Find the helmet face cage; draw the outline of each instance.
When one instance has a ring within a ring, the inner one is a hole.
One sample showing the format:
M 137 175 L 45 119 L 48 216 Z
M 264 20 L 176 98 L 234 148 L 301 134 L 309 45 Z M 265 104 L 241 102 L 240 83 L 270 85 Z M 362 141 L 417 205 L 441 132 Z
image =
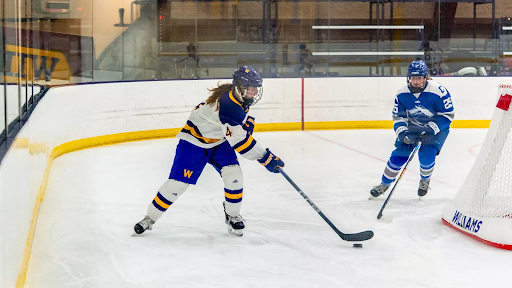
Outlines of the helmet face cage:
M 256 104 L 262 97 L 263 92 L 262 81 L 263 81 L 260 75 L 256 69 L 250 66 L 244 65 L 246 66 L 242 66 L 235 71 L 233 75 L 233 84 L 235 88 L 242 98 L 243 102 L 243 108 L 246 109 L 250 106 Z M 247 97 L 249 91 L 249 87 L 253 87 L 257 90 L 255 94 L 251 99 Z
M 426 87 L 428 75 L 428 70 L 427 66 L 425 62 L 421 60 L 412 61 L 408 68 L 407 81 L 408 86 L 411 92 L 414 93 L 418 93 L 422 92 L 425 87 Z M 425 85 L 422 87 L 414 87 L 411 82 L 411 77 L 419 77 L 417 76 L 424 77 L 425 81 Z

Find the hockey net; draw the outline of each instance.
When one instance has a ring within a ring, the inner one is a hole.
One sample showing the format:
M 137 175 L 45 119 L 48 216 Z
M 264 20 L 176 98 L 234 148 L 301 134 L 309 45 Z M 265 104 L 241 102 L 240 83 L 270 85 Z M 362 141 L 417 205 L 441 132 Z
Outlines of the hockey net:
M 442 216 L 445 224 L 492 246 L 512 250 L 512 135 L 511 131 L 512 123 L 512 85 L 503 85 L 499 86 L 498 100 L 488 132 L 479 154 L 467 178 L 453 200 L 445 206 Z

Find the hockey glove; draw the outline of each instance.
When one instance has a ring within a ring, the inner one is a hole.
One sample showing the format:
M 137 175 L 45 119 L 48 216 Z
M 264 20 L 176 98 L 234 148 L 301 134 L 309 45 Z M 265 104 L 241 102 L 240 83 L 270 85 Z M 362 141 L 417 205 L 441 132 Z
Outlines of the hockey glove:
M 422 126 L 415 125 L 413 124 L 409 124 L 408 126 L 408 130 L 410 134 L 410 135 L 417 136 L 418 136 L 425 131 L 425 128 Z
M 398 140 L 406 144 L 414 144 L 416 141 L 409 133 L 406 129 L 398 134 Z
M 279 167 L 281 168 L 285 166 L 284 162 L 278 157 L 271 153 L 269 149 L 267 147 L 266 151 L 267 151 L 265 155 L 260 159 L 256 160 L 260 163 L 268 170 L 273 173 L 279 173 L 279 171 L 275 168 Z
M 429 122 L 425 125 L 423 127 L 424 131 L 421 135 L 421 141 L 424 143 L 428 143 L 439 131 L 438 125 L 431 121 L 432 122 Z
M 246 130 L 249 135 L 252 135 L 254 130 L 255 124 L 255 118 L 249 115 L 246 121 L 244 125 L 243 123 L 243 129 Z
M 436 123 L 432 122 L 428 122 L 424 127 L 424 132 L 430 136 L 434 136 L 435 135 L 440 131 L 439 128 Z

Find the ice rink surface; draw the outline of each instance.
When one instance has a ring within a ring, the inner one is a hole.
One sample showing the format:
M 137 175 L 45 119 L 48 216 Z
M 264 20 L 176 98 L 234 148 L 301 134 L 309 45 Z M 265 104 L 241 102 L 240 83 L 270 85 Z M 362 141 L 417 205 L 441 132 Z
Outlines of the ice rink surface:
M 239 158 L 245 178 L 242 214 L 246 221 L 244 236 L 238 237 L 228 234 L 223 215 L 223 182 L 211 165 L 205 169 L 197 185 L 190 188 L 149 231 L 139 236 L 132 236 L 134 224 L 141 220 L 161 184 L 167 179 L 172 163 L 178 138 L 126 143 L 84 150 L 64 155 L 54 160 L 47 189 L 41 208 L 26 281 L 26 288 L 85 287 L 125 288 L 134 287 L 279 287 L 510 287 L 511 252 L 488 246 L 442 224 L 441 213 L 445 203 L 455 195 L 468 174 L 485 138 L 486 129 L 453 129 L 437 159 L 429 193 L 422 200 L 418 200 L 419 164 L 417 158 L 411 162 L 383 214 L 394 219 L 390 224 L 377 221 L 376 217 L 385 199 L 368 200 L 370 189 L 379 182 L 392 149 L 395 135 L 392 130 L 352 130 L 255 133 L 255 138 L 286 162 L 285 171 L 334 224 L 345 233 L 373 230 L 376 237 L 363 243 L 363 249 L 352 248 L 352 243 L 342 241 L 281 174 L 271 174 L 258 163 Z

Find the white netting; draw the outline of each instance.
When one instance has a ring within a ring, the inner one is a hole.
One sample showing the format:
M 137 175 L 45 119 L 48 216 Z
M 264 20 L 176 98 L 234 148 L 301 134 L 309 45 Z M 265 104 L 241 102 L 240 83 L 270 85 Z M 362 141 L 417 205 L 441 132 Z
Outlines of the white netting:
M 475 188 L 473 197 L 470 197 L 469 209 L 469 213 L 479 217 L 503 217 L 512 214 L 512 137 L 510 132 L 512 124 L 512 115 L 506 113 L 502 119 L 492 146 Z M 460 199 L 462 195 L 455 197 Z
M 468 177 L 454 199 L 447 204 L 443 212 L 443 219 L 450 224 L 463 231 L 493 243 L 512 244 L 512 127 L 512 106 L 506 111 L 496 108 L 489 130 L 479 155 Z M 500 93 L 512 95 L 512 89 L 500 89 Z

